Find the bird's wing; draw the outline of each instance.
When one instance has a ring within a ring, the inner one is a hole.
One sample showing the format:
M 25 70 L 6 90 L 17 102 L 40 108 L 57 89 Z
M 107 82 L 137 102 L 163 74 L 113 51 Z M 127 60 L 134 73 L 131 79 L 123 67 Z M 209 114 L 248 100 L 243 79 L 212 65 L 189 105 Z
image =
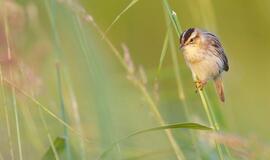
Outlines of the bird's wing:
M 222 69 L 226 71 L 230 70 L 229 69 L 229 66 L 227 57 L 223 48 L 219 40 L 216 36 L 211 33 L 208 32 L 207 34 L 211 37 L 211 45 L 215 48 L 216 52 L 214 52 L 215 56 L 216 56 L 222 60 L 223 64 Z

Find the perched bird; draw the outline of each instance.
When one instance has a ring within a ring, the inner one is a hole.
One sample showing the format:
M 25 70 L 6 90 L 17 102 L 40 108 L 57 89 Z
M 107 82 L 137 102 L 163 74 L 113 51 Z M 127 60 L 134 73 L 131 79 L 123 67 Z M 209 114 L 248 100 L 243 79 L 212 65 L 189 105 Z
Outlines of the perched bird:
M 209 80 L 214 80 L 215 85 L 216 89 L 221 101 L 224 102 L 225 100 L 224 93 L 224 89 L 221 75 L 223 71 L 228 71 L 229 69 L 228 60 L 225 53 L 223 48 L 218 38 L 213 34 L 209 32 L 196 28 L 189 28 L 181 34 L 180 41 L 180 48 L 184 56 L 186 63 L 191 70 L 193 77 L 195 80 L 196 88 L 202 90 L 208 81 Z

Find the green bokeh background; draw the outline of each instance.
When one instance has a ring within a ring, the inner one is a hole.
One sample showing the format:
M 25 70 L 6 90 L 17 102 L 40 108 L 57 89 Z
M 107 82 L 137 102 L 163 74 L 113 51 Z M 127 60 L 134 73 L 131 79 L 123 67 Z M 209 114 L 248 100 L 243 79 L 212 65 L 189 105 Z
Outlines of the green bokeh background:
M 59 0 L 52 14 L 57 25 L 53 28 L 44 1 L 19 0 L 15 2 L 24 8 L 30 3 L 37 7 L 38 13 L 38 21 L 34 25 L 27 21 L 25 27 L 22 32 L 15 33 L 12 26 L 10 30 L 12 42 L 16 48 L 13 53 L 37 74 L 42 81 L 41 91 L 36 98 L 60 118 L 61 114 L 55 63 L 59 62 L 61 67 L 62 89 L 66 110 L 71 126 L 77 129 L 70 94 L 74 94 L 77 100 L 83 131 L 86 137 L 92 140 L 91 145 L 85 142 L 87 158 L 95 158 L 114 141 L 136 130 L 157 126 L 158 124 L 139 90 L 126 79 L 126 73 L 115 56 L 91 24 L 83 23 L 82 27 L 85 33 L 79 33 L 76 18 Z M 178 15 L 182 28 L 199 27 L 216 33 L 221 40 L 229 60 L 230 70 L 224 74 L 224 80 L 226 100 L 225 104 L 216 105 L 222 112 L 225 123 L 222 130 L 226 133 L 238 136 L 248 140 L 256 139 L 260 143 L 268 145 L 270 141 L 270 129 L 268 125 L 270 108 L 270 65 L 269 61 L 270 39 L 270 2 L 266 0 L 255 1 L 247 0 L 226 0 L 222 1 L 212 0 L 169 0 L 171 7 Z M 127 45 L 135 65 L 144 67 L 148 80 L 147 90 L 152 91 L 155 80 L 164 38 L 167 28 L 161 0 L 140 0 L 130 8 L 108 32 L 107 36 L 122 54 L 121 44 Z M 24 157 L 35 159 L 42 157 L 49 146 L 45 129 L 40 127 L 41 123 L 38 110 L 30 108 L 36 106 L 28 99 L 16 94 L 18 103 L 21 127 L 21 133 Z M 160 112 L 167 123 L 187 121 L 180 101 L 178 97 L 171 56 L 167 53 L 159 77 L 159 86 L 160 100 L 158 105 Z M 146 151 L 161 151 L 156 159 L 175 159 L 164 133 L 158 132 L 154 134 L 148 134 L 123 142 L 121 158 L 115 149 L 110 158 L 118 159 Z M 81 4 L 94 19 L 104 32 L 115 18 L 131 1 L 127 0 L 80 0 Z M 200 97 L 196 94 L 190 72 L 184 61 L 180 51 L 178 55 L 180 72 L 188 106 L 194 120 L 208 125 L 207 119 L 202 107 Z M 188 158 L 194 158 L 188 131 L 175 130 L 175 136 Z M 64 127 L 44 112 L 44 114 L 53 138 L 63 134 L 62 129 Z M 9 113 L 11 117 L 12 141 L 16 149 L 16 133 L 14 115 L 11 107 Z M 78 137 L 70 132 L 74 157 L 79 156 Z M 9 157 L 7 145 L 10 141 L 3 137 L 0 153 L 5 158 Z M 209 83 L 207 89 L 213 104 L 219 104 L 211 83 Z M 0 132 L 4 137 L 8 137 L 5 125 L 4 112 L 1 112 L 2 126 Z M 6 88 L 8 97 L 7 104 L 12 107 L 12 93 Z M 59 36 L 60 46 L 58 50 L 53 34 L 54 30 Z M 175 46 L 180 42 L 175 37 Z M 5 49 L 5 45 L 1 45 L 1 52 Z M 1 26 L 1 36 L 5 32 Z M 85 39 L 85 44 L 82 45 L 81 39 Z M 32 154 L 33 147 L 38 151 Z M 87 50 L 85 56 L 83 50 Z
M 269 29 L 270 25 L 270 3 L 266 0 L 256 1 L 244 0 L 209 1 L 211 0 L 171 0 L 171 5 L 178 15 L 183 29 L 191 27 L 200 27 L 216 33 L 220 38 L 223 44 L 229 59 L 230 71 L 224 74 L 225 89 L 226 95 L 226 102 L 222 108 L 231 131 L 245 136 L 256 135 L 262 140 L 269 140 L 270 127 L 267 127 L 270 102 L 269 96 L 270 84 L 270 65 L 269 61 L 270 39 L 270 33 Z M 155 71 L 158 65 L 164 37 L 166 32 L 166 28 L 161 1 L 153 0 L 142 0 L 128 11 L 110 31 L 108 34 L 115 44 L 126 43 L 129 47 L 135 62 L 144 65 L 147 69 Z M 100 0 L 98 1 L 81 1 L 82 3 L 93 16 L 98 23 L 105 29 L 109 26 L 112 21 L 129 2 L 126 0 L 105 0 L 107 1 Z M 187 74 L 184 84 L 188 90 L 193 90 L 190 79 Z M 167 71 L 171 69 L 171 63 L 170 58 L 166 58 L 164 67 Z M 164 83 L 166 90 L 173 92 L 174 86 Z M 181 70 L 186 73 L 187 67 L 183 64 L 181 64 Z M 180 62 L 183 63 L 183 57 L 179 54 Z

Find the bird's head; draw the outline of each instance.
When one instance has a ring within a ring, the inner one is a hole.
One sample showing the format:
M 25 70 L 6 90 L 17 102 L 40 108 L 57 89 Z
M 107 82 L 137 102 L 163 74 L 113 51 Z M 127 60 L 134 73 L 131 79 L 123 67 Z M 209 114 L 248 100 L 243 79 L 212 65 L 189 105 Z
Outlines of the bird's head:
M 181 34 L 180 39 L 180 49 L 184 49 L 192 47 L 192 48 L 194 47 L 198 47 L 200 45 L 201 41 L 201 31 L 198 29 L 194 28 L 190 28 L 188 29 Z

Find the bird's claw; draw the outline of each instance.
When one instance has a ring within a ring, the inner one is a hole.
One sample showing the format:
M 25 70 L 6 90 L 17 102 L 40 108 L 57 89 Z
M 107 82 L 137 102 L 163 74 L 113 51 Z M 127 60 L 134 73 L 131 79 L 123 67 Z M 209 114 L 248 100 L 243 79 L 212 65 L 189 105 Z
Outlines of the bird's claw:
M 195 90 L 196 94 L 198 91 L 202 91 L 204 87 L 205 83 L 204 82 L 200 80 L 197 80 L 193 83 L 195 83 L 196 91 Z

